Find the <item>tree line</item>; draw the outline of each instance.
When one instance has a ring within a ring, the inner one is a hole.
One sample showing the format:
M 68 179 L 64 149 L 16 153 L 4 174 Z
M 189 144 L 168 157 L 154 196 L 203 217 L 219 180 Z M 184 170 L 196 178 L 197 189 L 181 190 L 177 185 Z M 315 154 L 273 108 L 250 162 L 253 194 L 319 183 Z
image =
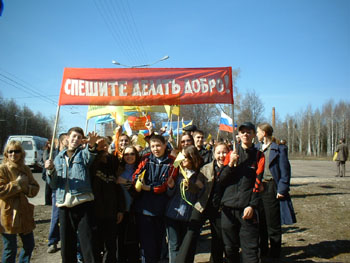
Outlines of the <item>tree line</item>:
M 350 102 L 340 101 L 336 103 L 332 100 L 330 100 L 321 107 L 321 109 L 312 109 L 311 105 L 307 105 L 306 109 L 292 115 L 287 115 L 284 121 L 279 121 L 276 125 L 277 134 L 287 140 L 290 153 L 308 156 L 332 156 L 340 139 L 343 138 L 348 142 L 350 138 Z
M 3 150 L 7 140 L 10 135 L 34 135 L 47 138 L 51 138 L 53 129 L 53 124 L 52 120 L 44 116 L 40 112 L 34 113 L 29 107 L 25 106 L 20 106 L 12 99 L 5 99 L 0 95 L 0 147 L 1 151 Z
M 321 157 L 328 157 L 332 156 L 339 141 L 343 137 L 348 143 L 350 139 L 350 103 L 342 101 L 336 102 L 330 100 L 319 109 L 312 109 L 311 104 L 304 109 L 292 115 L 287 115 L 283 121 L 276 116 L 274 127 L 274 137 L 278 140 L 287 140 L 288 151 L 291 155 Z M 264 104 L 255 91 L 249 91 L 236 97 L 235 96 L 234 119 L 238 126 L 245 121 L 249 121 L 257 125 L 262 122 L 267 122 L 272 124 L 272 112 L 267 119 L 264 113 L 265 111 Z M 188 119 L 191 119 L 191 113 L 195 124 L 207 134 L 212 134 L 214 139 L 217 139 L 218 130 L 220 115 L 220 110 L 231 116 L 231 106 L 203 105 L 184 106 L 191 109 L 186 110 L 180 109 Z M 220 132 L 218 138 L 232 138 L 232 135 L 225 132 Z

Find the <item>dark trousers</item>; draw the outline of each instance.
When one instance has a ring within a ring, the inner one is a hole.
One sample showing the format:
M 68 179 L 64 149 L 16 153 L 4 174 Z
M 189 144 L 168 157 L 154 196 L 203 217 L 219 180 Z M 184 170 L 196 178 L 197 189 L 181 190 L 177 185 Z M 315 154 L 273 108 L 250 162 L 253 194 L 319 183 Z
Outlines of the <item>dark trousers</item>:
M 44 182 L 45 180 L 45 205 L 52 205 L 52 194 L 54 191 L 53 192 L 50 186 L 46 181 L 46 170 L 44 167 L 42 170 L 42 178 Z
M 110 263 L 114 263 L 118 260 L 116 259 L 117 247 L 117 226 L 116 219 L 97 219 L 97 229 L 96 233 L 97 241 L 97 246 L 98 262 Z
M 86 202 L 70 208 L 64 207 L 59 208 L 60 233 L 61 241 L 61 254 L 63 263 L 73 263 L 77 262 L 77 247 L 78 235 L 79 238 L 81 249 L 85 263 L 89 263 L 96 262 L 96 250 L 93 244 L 93 225 L 94 227 L 93 217 L 92 202 Z
M 176 258 L 176 262 L 181 263 L 194 262 L 194 259 L 196 251 L 197 242 L 199 238 L 202 226 L 208 218 L 209 219 L 211 232 L 211 253 L 210 262 L 220 263 L 223 262 L 223 256 L 224 248 L 222 239 L 221 228 L 221 223 L 220 214 L 216 209 L 209 205 L 201 214 L 195 209 L 193 209 L 190 221 L 188 224 L 188 229 L 179 250 Z
M 125 212 L 122 222 L 118 226 L 118 238 L 117 236 L 118 242 L 118 262 L 126 262 L 135 263 L 139 262 L 140 255 L 139 250 L 138 231 L 137 229 L 135 215 L 129 212 Z
M 337 175 L 341 177 L 345 177 L 345 171 L 346 173 L 345 168 L 345 161 L 337 161 L 338 174 Z
M 55 244 L 57 244 L 60 240 L 59 220 L 59 209 L 56 205 L 56 193 L 54 190 L 52 193 L 52 207 L 51 218 L 49 234 L 48 239 L 49 240 L 48 244 L 49 246 Z
M 280 201 L 276 198 L 277 194 L 277 187 L 275 182 L 272 180 L 262 184 L 264 185 L 264 190 L 261 194 L 261 205 L 259 209 L 260 231 L 260 247 L 262 255 L 268 255 L 272 257 L 277 258 L 280 256 L 281 248 L 282 231 L 281 227 L 280 208 Z M 270 243 L 270 249 L 269 246 L 269 241 Z
M 258 253 L 259 237 L 259 230 L 258 226 L 257 217 L 255 213 L 253 217 L 254 218 L 247 220 L 242 219 L 243 214 L 243 210 L 237 209 L 233 209 L 228 207 L 224 207 L 221 214 L 222 232 L 223 239 L 225 250 L 227 262 L 231 263 L 235 262 L 239 263 L 240 261 L 239 249 L 241 246 L 242 252 L 242 263 L 258 263 L 259 261 Z
M 165 230 L 163 217 L 157 216 L 150 216 L 137 213 L 136 218 L 137 227 L 139 232 L 139 237 L 141 249 L 142 262 L 149 263 L 157 263 L 160 259 L 162 247 L 162 242 L 165 234 Z

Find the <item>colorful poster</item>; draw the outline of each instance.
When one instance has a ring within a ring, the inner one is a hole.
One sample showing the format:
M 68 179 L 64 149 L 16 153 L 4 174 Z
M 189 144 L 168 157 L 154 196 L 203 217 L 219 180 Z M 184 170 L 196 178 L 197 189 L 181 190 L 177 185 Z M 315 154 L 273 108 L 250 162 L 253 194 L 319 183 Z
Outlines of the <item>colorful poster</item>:
M 143 130 L 147 129 L 145 125 L 145 124 L 148 118 L 149 122 L 151 119 L 149 115 L 147 116 L 138 117 L 136 116 L 129 116 L 127 119 L 127 120 L 129 123 L 131 129 L 134 130 Z

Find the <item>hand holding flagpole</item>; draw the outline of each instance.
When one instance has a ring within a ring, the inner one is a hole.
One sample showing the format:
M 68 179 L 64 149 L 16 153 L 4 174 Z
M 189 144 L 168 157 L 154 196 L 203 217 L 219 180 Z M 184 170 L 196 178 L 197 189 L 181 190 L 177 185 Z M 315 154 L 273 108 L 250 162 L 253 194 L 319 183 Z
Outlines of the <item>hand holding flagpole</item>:
M 233 143 L 233 150 L 230 155 L 230 159 L 229 166 L 232 167 L 236 167 L 238 162 L 239 156 L 237 152 L 237 143 L 235 140 Z

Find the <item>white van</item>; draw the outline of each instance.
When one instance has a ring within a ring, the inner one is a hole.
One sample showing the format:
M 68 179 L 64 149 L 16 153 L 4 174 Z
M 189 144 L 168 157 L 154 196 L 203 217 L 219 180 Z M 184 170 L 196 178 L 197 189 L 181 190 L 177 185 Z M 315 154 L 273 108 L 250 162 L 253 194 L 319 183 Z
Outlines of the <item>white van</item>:
M 8 137 L 7 143 L 12 140 L 20 141 L 22 145 L 22 146 L 26 153 L 25 160 L 25 164 L 30 167 L 35 169 L 41 169 L 43 166 L 43 150 L 48 139 L 43 137 L 26 135 L 13 135 Z

